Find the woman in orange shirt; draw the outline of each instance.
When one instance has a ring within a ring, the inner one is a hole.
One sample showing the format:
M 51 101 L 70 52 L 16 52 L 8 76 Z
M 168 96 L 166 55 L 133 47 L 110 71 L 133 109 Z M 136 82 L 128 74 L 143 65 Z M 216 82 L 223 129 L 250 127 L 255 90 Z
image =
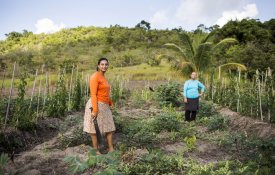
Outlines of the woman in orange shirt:
M 113 105 L 110 96 L 110 86 L 107 80 L 104 75 L 108 69 L 109 63 L 107 58 L 100 58 L 98 61 L 97 71 L 91 76 L 90 81 L 90 93 L 91 97 L 86 105 L 84 119 L 84 126 L 83 130 L 88 133 L 90 133 L 92 138 L 93 148 L 97 150 L 97 154 L 101 154 L 98 150 L 98 145 L 95 128 L 94 129 L 93 119 L 97 119 L 98 124 L 100 132 L 105 135 L 106 134 L 107 141 L 108 145 L 108 152 L 112 152 L 114 150 L 112 140 L 113 133 L 116 129 L 114 123 L 112 113 L 109 107 Z M 91 112 L 90 107 L 92 107 L 92 111 Z

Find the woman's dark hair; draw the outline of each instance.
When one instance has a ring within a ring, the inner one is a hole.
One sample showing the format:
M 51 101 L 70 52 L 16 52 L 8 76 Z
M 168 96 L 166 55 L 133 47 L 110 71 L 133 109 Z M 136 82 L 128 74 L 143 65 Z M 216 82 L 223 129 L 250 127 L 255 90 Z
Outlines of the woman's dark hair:
M 98 62 L 96 70 L 98 71 L 99 69 L 98 70 L 98 65 L 100 65 L 101 61 L 105 61 L 104 60 L 108 62 L 109 63 L 108 59 L 104 57 L 103 57 L 99 59 Z

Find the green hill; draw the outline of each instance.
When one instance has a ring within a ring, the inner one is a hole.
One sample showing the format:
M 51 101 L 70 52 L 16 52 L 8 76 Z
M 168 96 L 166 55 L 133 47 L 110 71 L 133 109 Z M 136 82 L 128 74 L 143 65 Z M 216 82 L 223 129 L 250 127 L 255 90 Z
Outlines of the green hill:
M 223 48 L 211 53 L 208 66 L 212 67 L 218 64 L 230 62 L 235 62 L 243 64 L 248 68 L 249 72 L 253 72 L 257 69 L 264 70 L 268 67 L 275 68 L 275 20 L 272 19 L 266 22 L 262 22 L 252 19 L 245 19 L 241 21 L 231 21 L 221 28 L 217 26 L 213 26 L 208 28 L 203 25 L 199 25 L 197 29 L 191 32 L 184 31 L 180 28 L 169 30 L 154 30 L 150 29 L 150 24 L 145 25 L 141 22 L 134 28 L 121 27 L 117 25 L 106 28 L 94 27 L 80 27 L 65 29 L 52 34 L 37 34 L 24 30 L 22 33 L 18 32 L 12 32 L 6 35 L 6 40 L 0 42 L 0 53 L 1 73 L 6 67 L 11 70 L 13 61 L 17 61 L 21 66 L 25 66 L 32 71 L 44 64 L 47 69 L 54 70 L 61 65 L 71 65 L 74 63 L 79 65 L 80 70 L 86 70 L 95 68 L 96 60 L 100 57 L 105 56 L 109 58 L 113 67 L 120 67 L 136 65 L 143 63 L 147 63 L 151 65 L 158 65 L 160 61 L 156 59 L 159 54 L 171 55 L 170 59 L 173 58 L 181 59 L 182 55 L 164 46 L 165 43 L 173 43 L 183 47 L 184 41 L 182 33 L 187 33 L 192 40 L 199 36 L 204 36 L 210 33 L 211 41 L 217 43 L 226 37 L 238 39 L 238 43 L 227 48 Z

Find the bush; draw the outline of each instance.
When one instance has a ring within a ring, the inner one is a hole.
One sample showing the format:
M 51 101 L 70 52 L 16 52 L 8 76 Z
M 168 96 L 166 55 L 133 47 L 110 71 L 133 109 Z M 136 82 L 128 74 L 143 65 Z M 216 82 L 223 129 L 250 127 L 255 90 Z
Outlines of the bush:
M 119 155 L 118 152 L 115 151 L 111 153 L 99 155 L 96 155 L 96 150 L 90 148 L 88 155 L 88 159 L 84 160 L 86 161 L 81 161 L 79 157 L 77 156 L 69 156 L 64 158 L 64 160 L 69 166 L 69 171 L 74 174 L 79 172 L 83 172 L 89 168 L 91 168 L 95 169 L 95 167 L 97 168 L 97 172 L 92 172 L 96 175 L 105 174 L 122 174 L 118 171 L 118 167 L 120 163 L 120 161 L 118 159 Z
M 181 168 L 177 159 L 176 156 L 168 156 L 163 153 L 164 152 L 158 151 L 154 151 L 149 154 L 147 154 L 143 155 L 137 163 L 126 166 L 123 166 L 122 169 L 123 173 L 128 174 L 133 174 L 131 175 L 138 174 L 182 174 L 181 172 Z
M 126 82 L 121 80 L 121 77 L 116 77 L 115 79 L 111 80 L 111 83 L 109 84 L 113 85 L 111 87 L 111 98 L 115 105 L 119 104 L 117 105 L 123 104 L 123 103 L 130 95 L 130 94 L 129 90 L 126 89 L 125 84 Z
M 170 104 L 172 104 L 174 106 L 179 106 L 181 104 L 180 101 L 181 94 L 180 91 L 180 84 L 176 82 L 169 82 L 169 83 L 161 85 L 156 88 L 155 95 L 156 99 L 159 103 L 162 106 L 166 106 Z
M 25 99 L 27 81 L 26 80 L 27 76 L 28 76 L 25 70 L 23 70 L 20 76 L 20 81 L 18 87 L 18 93 L 17 97 L 15 101 L 15 105 L 13 111 L 12 121 L 12 125 L 19 129 L 24 130 L 33 130 L 36 126 L 36 118 L 34 110 L 29 106 L 29 101 Z
M 229 125 L 229 119 L 223 116 L 219 115 L 215 115 L 215 116 L 209 118 L 209 120 L 207 124 L 207 127 L 209 131 L 222 130 L 227 129 Z
M 209 117 L 217 114 L 218 113 L 213 105 L 215 105 L 212 102 L 200 101 L 200 104 L 198 116 L 203 117 Z
M 76 84 L 73 91 L 72 98 L 72 109 L 76 110 L 77 111 L 81 110 L 80 109 L 82 99 L 81 88 L 80 78 L 79 75 L 76 79 Z
M 148 125 L 148 121 L 142 120 L 140 121 L 133 121 L 125 123 L 124 122 L 124 126 L 122 130 L 125 135 L 127 140 L 127 144 L 129 144 L 129 146 L 149 147 L 158 142 L 155 134 L 153 131 L 152 133 L 152 131 L 149 124 Z
M 152 120 L 150 124 L 149 124 L 152 131 L 158 133 L 162 132 L 160 131 L 176 132 L 180 130 L 180 122 L 178 120 L 176 115 L 172 113 L 170 113 L 166 112 L 168 113 L 163 113 L 158 116 L 157 116 Z
M 61 74 L 57 83 L 56 91 L 55 91 L 54 95 L 50 96 L 49 101 L 47 107 L 47 112 L 48 116 L 55 117 L 64 117 L 67 109 L 67 98 L 68 94 L 67 93 L 65 84 L 64 79 L 64 73 L 61 73 Z

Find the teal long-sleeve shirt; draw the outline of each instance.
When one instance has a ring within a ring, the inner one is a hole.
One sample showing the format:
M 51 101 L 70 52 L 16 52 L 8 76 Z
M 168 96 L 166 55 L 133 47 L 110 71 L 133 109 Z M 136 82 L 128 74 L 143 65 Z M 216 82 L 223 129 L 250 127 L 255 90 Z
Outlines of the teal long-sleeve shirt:
M 203 93 L 205 91 L 205 87 L 202 83 L 197 80 L 193 80 L 191 79 L 186 81 L 183 87 L 183 96 L 187 98 L 198 98 L 199 96 L 199 90 L 200 88 Z

